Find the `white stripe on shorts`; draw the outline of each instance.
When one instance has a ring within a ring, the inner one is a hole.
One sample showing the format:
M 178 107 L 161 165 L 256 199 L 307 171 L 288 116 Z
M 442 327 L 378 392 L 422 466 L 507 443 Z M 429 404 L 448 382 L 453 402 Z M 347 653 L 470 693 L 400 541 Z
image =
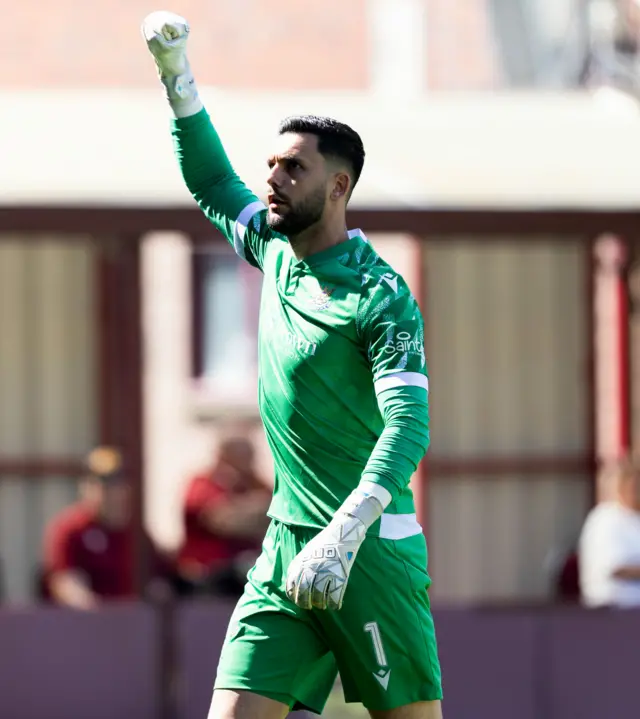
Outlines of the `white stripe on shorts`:
M 379 534 L 379 538 L 384 539 L 398 540 L 407 538 L 422 533 L 422 528 L 417 519 L 416 514 L 390 514 L 382 513 Z

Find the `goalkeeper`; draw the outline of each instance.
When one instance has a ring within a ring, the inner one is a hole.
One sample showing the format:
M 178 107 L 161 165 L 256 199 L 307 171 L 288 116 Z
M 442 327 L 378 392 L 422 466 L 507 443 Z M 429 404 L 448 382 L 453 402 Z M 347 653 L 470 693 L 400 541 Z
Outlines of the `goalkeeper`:
M 268 208 L 236 176 L 199 97 L 186 55 L 187 21 L 169 12 L 155 12 L 144 20 L 142 29 L 174 115 L 172 130 L 175 150 L 184 181 L 204 214 L 224 234 L 239 256 L 264 273 L 259 336 L 259 406 L 275 467 L 275 486 L 269 513 L 271 520 L 260 555 L 232 617 L 219 662 L 209 719 L 281 719 L 293 708 L 321 713 L 339 671 L 347 702 L 361 702 L 376 719 L 440 719 L 441 677 L 429 600 L 426 545 L 408 484 L 429 443 L 428 384 L 421 311 L 402 278 L 376 254 L 361 231 L 346 229 L 346 206 L 362 171 L 365 153 L 359 135 L 346 125 L 328 118 L 301 116 L 283 120 L 268 166 Z

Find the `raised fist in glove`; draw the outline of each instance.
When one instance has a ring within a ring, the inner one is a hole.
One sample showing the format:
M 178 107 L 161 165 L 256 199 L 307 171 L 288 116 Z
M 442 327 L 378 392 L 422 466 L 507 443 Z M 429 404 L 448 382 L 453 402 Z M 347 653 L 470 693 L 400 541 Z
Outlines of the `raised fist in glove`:
M 190 29 L 187 20 L 174 13 L 166 11 L 157 11 L 150 14 L 143 20 L 141 28 L 142 34 L 155 61 L 161 79 L 167 90 L 168 98 L 178 116 L 185 116 L 198 111 L 202 107 L 198 98 L 197 91 L 186 53 L 186 46 Z
M 186 55 L 186 46 L 190 28 L 186 19 L 174 13 L 166 11 L 157 11 L 148 15 L 143 21 L 141 29 L 148 47 L 155 60 L 159 70 L 162 76 L 178 76 L 184 74 L 188 67 Z

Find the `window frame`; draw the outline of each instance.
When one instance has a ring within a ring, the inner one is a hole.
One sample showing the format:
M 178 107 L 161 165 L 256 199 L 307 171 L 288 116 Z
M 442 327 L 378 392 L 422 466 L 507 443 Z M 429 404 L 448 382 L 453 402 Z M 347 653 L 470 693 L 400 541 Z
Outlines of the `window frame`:
M 258 373 L 257 356 L 258 326 L 261 286 L 255 289 L 255 293 L 248 283 L 241 284 L 247 300 L 247 315 L 244 322 L 255 343 L 255 352 L 252 366 L 246 385 L 235 387 L 227 393 L 220 391 L 220 385 L 216 385 L 215 376 L 207 375 L 205 368 L 206 358 L 206 328 L 207 318 L 206 299 L 207 285 L 211 259 L 218 257 L 225 261 L 234 258 L 238 263 L 238 273 L 254 269 L 249 265 L 243 270 L 242 264 L 248 264 L 236 255 L 234 250 L 218 231 L 204 235 L 191 236 L 191 278 L 191 356 L 190 377 L 193 401 L 197 416 L 201 419 L 214 419 L 221 415 L 227 416 L 257 417 L 257 385 Z M 261 272 L 255 268 L 256 274 Z

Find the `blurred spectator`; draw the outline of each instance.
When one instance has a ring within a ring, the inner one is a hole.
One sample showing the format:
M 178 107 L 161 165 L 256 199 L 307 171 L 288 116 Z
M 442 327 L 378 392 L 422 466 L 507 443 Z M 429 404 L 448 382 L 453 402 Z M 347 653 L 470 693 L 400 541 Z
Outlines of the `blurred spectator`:
M 178 554 L 178 573 L 181 579 L 181 594 L 213 594 L 238 597 L 243 588 L 247 571 L 257 558 L 268 523 L 266 513 L 270 502 L 271 492 L 259 479 L 254 468 L 255 452 L 251 441 L 238 431 L 226 435 L 220 443 L 216 458 L 208 470 L 193 477 L 187 487 L 183 508 L 185 540 Z
M 61 605 L 82 609 L 90 609 L 104 601 L 130 598 L 134 596 L 133 575 L 131 486 L 123 469 L 121 455 L 117 450 L 107 447 L 98 447 L 89 454 L 86 462 L 87 473 L 80 486 L 80 500 L 56 516 L 46 529 L 44 543 L 44 563 L 40 586 L 42 598 Z M 169 578 L 168 561 L 163 558 L 147 537 L 146 555 L 150 562 L 152 579 Z
M 602 490 L 607 498 L 591 510 L 585 522 L 579 542 L 579 563 L 582 599 L 587 606 L 610 606 L 627 607 L 640 606 L 640 474 L 638 464 L 627 459 L 605 468 L 601 476 Z

